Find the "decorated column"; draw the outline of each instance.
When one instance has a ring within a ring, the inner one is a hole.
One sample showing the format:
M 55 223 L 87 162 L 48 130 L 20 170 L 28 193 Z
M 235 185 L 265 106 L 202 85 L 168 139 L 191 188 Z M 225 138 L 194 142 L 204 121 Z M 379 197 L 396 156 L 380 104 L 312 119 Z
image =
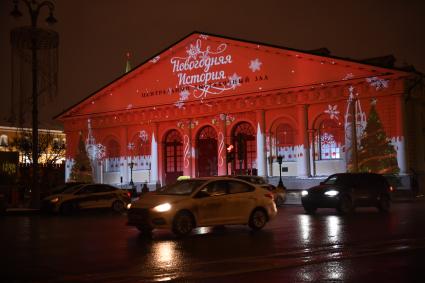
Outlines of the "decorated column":
M 155 184 L 159 182 L 158 175 L 158 146 L 157 142 L 158 136 L 158 125 L 154 123 L 152 131 L 151 146 L 151 178 L 150 183 L 151 183 Z
M 257 165 L 258 175 L 261 176 L 266 176 L 266 164 L 265 143 L 265 111 L 263 110 L 259 110 L 256 112 L 257 124 Z
M 192 149 L 191 128 L 192 123 L 190 120 L 186 123 L 188 127 L 184 127 L 183 144 L 183 175 L 187 176 L 191 176 L 192 170 L 192 160 L 191 147 Z
M 121 148 L 119 165 L 120 171 L 120 175 L 123 179 L 123 184 L 126 184 L 130 182 L 129 175 L 128 164 L 130 163 L 127 160 L 129 156 L 128 152 L 128 145 L 127 128 L 125 127 L 121 127 L 120 130 L 120 140 Z
M 297 112 L 299 124 L 299 143 L 297 168 L 298 176 L 304 177 L 311 176 L 310 171 L 310 155 L 309 150 L 308 127 L 308 105 L 297 105 Z
M 217 143 L 218 141 L 218 150 L 217 154 L 218 158 L 218 175 L 224 175 L 228 174 L 227 169 L 226 171 L 227 166 L 226 153 L 226 114 L 220 114 L 219 125 L 219 129 L 217 139 L 218 137 Z

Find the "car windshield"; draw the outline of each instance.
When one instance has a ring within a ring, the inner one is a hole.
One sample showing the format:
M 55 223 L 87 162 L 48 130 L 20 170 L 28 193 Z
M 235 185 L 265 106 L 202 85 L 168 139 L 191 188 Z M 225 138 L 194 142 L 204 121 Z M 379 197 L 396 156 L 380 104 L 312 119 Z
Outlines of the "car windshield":
M 208 180 L 184 180 L 162 187 L 157 193 L 157 194 L 166 195 L 189 195 L 193 193 L 196 189 L 207 181 Z
M 63 191 L 62 194 L 70 194 L 74 193 L 80 189 L 83 185 L 81 184 L 73 186 L 72 186 Z

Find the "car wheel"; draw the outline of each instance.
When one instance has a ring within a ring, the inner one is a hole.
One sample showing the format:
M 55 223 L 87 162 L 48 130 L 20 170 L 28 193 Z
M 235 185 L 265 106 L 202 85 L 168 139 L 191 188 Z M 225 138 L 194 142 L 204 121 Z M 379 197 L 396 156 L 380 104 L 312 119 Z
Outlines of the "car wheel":
M 257 209 L 253 211 L 251 215 L 248 223 L 250 228 L 255 231 L 259 230 L 263 228 L 267 222 L 268 218 L 266 212 L 262 209 Z
M 379 199 L 378 206 L 378 210 L 381 212 L 385 213 L 389 212 L 391 204 L 390 199 L 389 197 L 385 195 L 381 195 Z
M 115 201 L 114 201 L 112 205 L 112 209 L 114 212 L 118 212 L 119 213 L 123 212 L 125 208 L 125 204 L 121 201 L 117 200 Z
M 304 206 L 304 209 L 307 214 L 315 214 L 317 210 L 317 208 L 312 206 Z
M 184 211 L 182 211 L 177 214 L 174 219 L 173 224 L 172 230 L 176 235 L 181 236 L 189 234 L 195 226 L 195 225 L 193 217 L 190 212 Z
M 70 202 L 66 202 L 61 205 L 59 210 L 61 214 L 65 215 L 69 215 L 75 212 L 77 208 L 75 204 L 75 203 Z
M 283 205 L 285 201 L 286 200 L 282 197 L 281 196 L 277 196 L 275 202 L 277 207 L 279 207 L 283 206 Z
M 351 213 L 353 210 L 353 203 L 351 199 L 348 195 L 343 195 L 341 198 L 337 208 L 337 212 L 342 215 L 345 214 Z

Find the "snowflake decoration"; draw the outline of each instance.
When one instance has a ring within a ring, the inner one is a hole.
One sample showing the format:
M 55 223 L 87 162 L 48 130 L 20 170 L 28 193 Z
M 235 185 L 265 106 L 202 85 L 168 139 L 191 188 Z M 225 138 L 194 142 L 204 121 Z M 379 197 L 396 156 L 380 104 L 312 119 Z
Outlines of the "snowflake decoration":
M 199 43 L 198 45 L 198 41 L 195 45 L 191 44 L 190 45 L 190 46 L 187 50 L 186 48 L 186 52 L 189 56 L 189 58 L 191 57 L 196 58 L 196 57 L 200 52 L 201 54 L 201 48 Z
M 375 87 L 375 88 L 377 91 L 385 88 L 388 88 L 389 80 L 382 79 L 378 77 L 374 76 L 375 77 L 366 78 L 366 80 L 369 84 L 370 86 Z
M 335 145 L 336 143 L 333 135 L 328 133 L 323 133 L 323 135 L 321 135 L 321 144 L 325 147 L 330 147 Z
M 184 91 L 180 92 L 180 99 L 178 100 L 182 101 L 186 101 L 189 97 L 190 93 L 188 90 L 182 90 Z
M 128 143 L 128 144 L 127 148 L 131 151 L 133 151 L 135 148 L 135 144 L 132 142 Z
M 180 109 L 184 108 L 184 101 L 180 101 L 180 100 L 176 102 L 175 105 L 176 107 Z
M 156 63 L 160 60 L 160 56 L 159 55 L 150 60 L 150 62 L 155 63 Z
M 349 73 L 345 75 L 345 77 L 341 80 L 348 80 L 354 78 L 354 77 L 353 73 Z
M 331 106 L 333 105 L 328 105 L 328 109 L 324 111 L 325 113 L 329 114 L 331 119 L 335 119 L 338 120 L 338 116 L 340 112 L 341 111 L 337 110 L 337 105 Z
M 259 72 L 260 68 L 261 64 L 262 66 L 262 61 L 261 63 L 257 57 L 255 60 L 251 60 L 250 62 L 250 66 L 248 67 L 250 68 L 252 72 L 254 72 L 258 70 Z
M 149 137 L 147 132 L 144 130 L 142 130 L 141 132 L 140 130 L 139 137 L 143 143 L 146 143 L 147 142 Z
M 228 77 L 229 81 L 228 83 L 231 88 L 234 89 L 238 86 L 242 85 L 240 84 L 240 80 L 242 78 L 235 73 L 233 75 Z

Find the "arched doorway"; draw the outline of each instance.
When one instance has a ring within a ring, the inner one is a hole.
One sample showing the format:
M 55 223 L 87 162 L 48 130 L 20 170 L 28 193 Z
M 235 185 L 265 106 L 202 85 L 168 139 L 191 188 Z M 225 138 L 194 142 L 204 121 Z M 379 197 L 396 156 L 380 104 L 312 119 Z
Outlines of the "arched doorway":
M 238 124 L 237 124 L 233 130 L 231 140 L 236 149 L 235 152 L 235 158 L 232 163 L 232 174 L 250 174 L 257 175 L 256 154 L 256 137 L 254 128 L 247 122 L 243 122 Z
M 167 135 L 165 139 L 164 150 L 164 162 L 165 180 L 166 184 L 174 182 L 179 176 L 183 175 L 183 147 L 182 138 L 180 134 L 177 130 L 171 130 Z
M 216 176 L 218 172 L 217 153 L 217 134 L 213 127 L 207 126 L 202 128 L 199 132 L 197 136 L 197 149 L 198 153 L 197 158 L 197 164 L 198 176 L 202 177 L 207 176 Z

